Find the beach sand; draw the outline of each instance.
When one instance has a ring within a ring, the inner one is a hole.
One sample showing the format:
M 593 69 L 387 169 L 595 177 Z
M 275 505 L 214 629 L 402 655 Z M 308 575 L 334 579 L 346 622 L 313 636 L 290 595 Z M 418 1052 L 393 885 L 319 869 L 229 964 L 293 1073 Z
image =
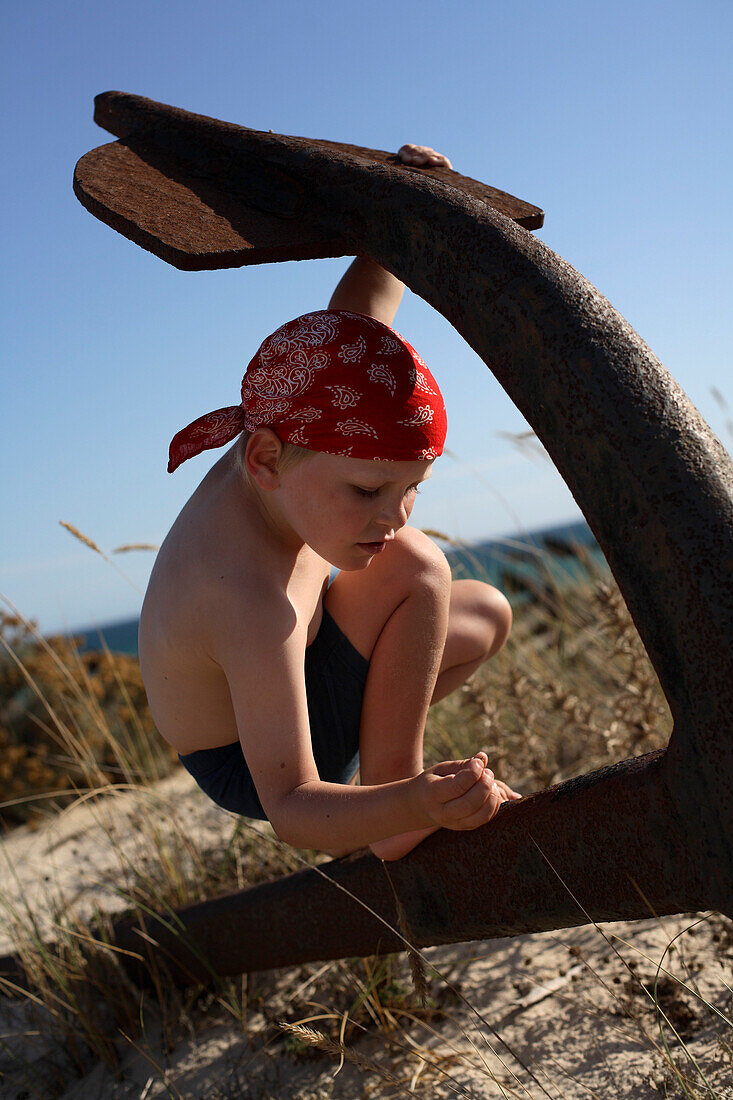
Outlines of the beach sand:
M 426 950 L 425 957 L 448 981 L 432 978 L 432 994 L 440 1007 L 430 1017 L 412 1022 L 395 1010 L 396 1024 L 349 1035 L 348 1046 L 360 1059 L 377 1063 L 378 1071 L 345 1063 L 285 1039 L 275 1020 L 295 1021 L 320 1014 L 316 1004 L 328 1006 L 333 979 L 351 963 L 315 964 L 249 976 L 246 1020 L 237 1022 L 212 998 L 189 1009 L 186 1026 L 169 1049 L 153 1012 L 136 1048 L 118 1036 L 121 1058 L 117 1073 L 91 1058 L 84 1076 L 78 1077 L 43 1017 L 18 1000 L 0 999 L 0 1100 L 39 1096 L 79 1100 L 179 1097 L 195 1100 L 387 1097 L 402 1095 L 497 1097 L 628 1098 L 683 1095 L 666 1060 L 655 1011 L 641 984 L 653 987 L 656 968 L 668 944 L 683 928 L 688 928 L 664 963 L 730 1019 L 733 951 L 733 925 L 715 913 L 582 928 Z M 235 818 L 214 806 L 181 770 L 154 788 L 86 802 L 50 818 L 40 829 L 19 828 L 5 835 L 0 862 L 0 891 L 6 907 L 29 907 L 44 937 L 54 938 L 53 913 L 59 906 L 88 918 L 98 908 L 118 913 L 126 903 L 115 891 L 125 876 L 125 860 L 142 864 L 152 856 L 139 823 L 155 820 L 162 836 L 180 822 L 192 844 L 203 851 L 220 849 L 232 835 Z M 732 1031 L 684 987 L 663 976 L 658 1000 L 721 1097 L 733 1100 Z M 6 920 L 0 929 L 0 954 L 15 949 Z M 396 967 L 409 993 L 409 969 L 402 959 Z M 269 825 L 256 825 L 265 844 Z M 670 1025 L 664 1024 L 665 1036 L 674 1041 Z M 314 1025 L 332 1033 L 322 1020 Z M 680 1066 L 688 1062 L 678 1050 Z

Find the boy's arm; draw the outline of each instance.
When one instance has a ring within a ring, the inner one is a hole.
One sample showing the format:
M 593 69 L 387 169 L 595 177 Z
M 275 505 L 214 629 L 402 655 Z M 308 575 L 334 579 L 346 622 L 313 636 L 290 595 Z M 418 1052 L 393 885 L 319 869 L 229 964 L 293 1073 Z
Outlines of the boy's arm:
M 434 826 L 470 830 L 492 818 L 500 803 L 493 779 L 482 758 L 439 764 L 410 779 L 363 787 L 321 782 L 312 756 L 303 667 L 305 643 L 304 627 L 295 622 L 290 602 L 273 596 L 261 614 L 237 616 L 223 612 L 217 652 L 212 653 L 226 675 L 243 750 L 265 812 L 279 837 L 298 848 L 353 850 L 399 834 Z
M 329 303 L 329 309 L 342 309 L 365 314 L 391 326 L 401 301 L 405 285 L 369 257 L 359 256 L 352 263 L 336 287 Z M 452 166 L 449 160 L 429 147 L 407 144 L 400 148 L 398 155 L 403 163 L 416 167 Z
M 335 289 L 329 303 L 329 309 L 342 309 L 371 316 L 385 324 L 391 326 L 402 298 L 404 290 L 404 284 L 374 261 L 364 255 L 354 259 Z
M 432 767 L 413 778 L 372 786 L 356 786 L 322 782 L 318 777 L 294 785 L 271 802 L 272 810 L 268 817 L 279 837 L 295 847 L 350 852 L 371 845 L 380 858 L 395 859 L 439 827 L 467 831 L 486 823 L 496 814 L 501 803 L 493 775 L 478 757 L 468 761 L 449 761 Z M 396 842 L 402 845 L 399 852 L 395 848 Z M 261 796 L 266 812 L 268 803 Z M 382 841 L 383 853 L 377 846 Z

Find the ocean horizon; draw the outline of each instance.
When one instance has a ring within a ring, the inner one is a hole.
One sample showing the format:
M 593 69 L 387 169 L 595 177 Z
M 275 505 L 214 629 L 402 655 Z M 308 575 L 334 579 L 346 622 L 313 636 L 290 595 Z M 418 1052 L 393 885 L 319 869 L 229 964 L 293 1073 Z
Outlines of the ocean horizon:
M 584 556 L 601 569 L 607 565 L 601 550 L 584 520 L 541 528 L 532 532 L 474 543 L 459 544 L 443 542 L 454 579 L 475 578 L 486 580 L 502 591 L 515 609 L 550 588 L 561 588 L 580 578 L 585 568 L 582 560 Z M 136 656 L 139 615 L 124 619 L 77 629 L 68 633 L 79 641 L 80 652 L 99 650 L 104 644 L 114 653 Z

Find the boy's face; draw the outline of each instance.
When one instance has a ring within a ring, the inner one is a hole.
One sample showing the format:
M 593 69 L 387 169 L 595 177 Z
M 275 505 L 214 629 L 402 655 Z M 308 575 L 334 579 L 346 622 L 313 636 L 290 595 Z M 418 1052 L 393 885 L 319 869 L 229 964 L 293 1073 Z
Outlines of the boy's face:
M 279 488 L 281 513 L 295 533 L 318 554 L 337 568 L 348 571 L 364 569 L 406 523 L 412 511 L 419 485 L 430 476 L 432 461 L 420 460 L 407 462 L 373 461 L 316 453 L 284 474 Z

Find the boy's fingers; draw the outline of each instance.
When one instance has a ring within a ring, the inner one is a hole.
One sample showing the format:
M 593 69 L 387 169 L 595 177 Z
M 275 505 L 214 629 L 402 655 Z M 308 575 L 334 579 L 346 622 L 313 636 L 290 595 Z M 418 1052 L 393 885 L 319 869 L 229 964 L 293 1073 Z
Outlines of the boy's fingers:
M 486 766 L 488 759 L 485 753 L 479 753 L 474 757 L 457 760 L 441 761 L 430 769 L 435 774 L 445 776 L 454 775 L 460 770 L 469 766 L 473 760 L 480 758 L 480 762 L 481 766 Z
M 433 773 L 445 777 L 453 777 L 463 770 L 469 769 L 479 776 L 478 767 L 482 767 L 493 774 L 488 767 L 488 757 L 485 751 L 481 750 L 472 757 L 459 761 L 444 761 L 432 768 Z M 514 791 L 508 784 L 496 778 L 495 782 L 501 797 L 505 800 L 518 800 L 522 798 L 521 793 Z M 443 790 L 444 797 L 450 789 L 446 786 Z M 460 797 L 459 793 L 448 797 Z
M 479 761 L 484 768 L 488 765 L 488 755 L 483 751 L 479 751 L 469 758 L 466 758 L 460 762 L 463 766 L 469 766 L 472 761 Z
M 502 781 L 497 780 L 497 785 L 506 799 L 509 800 L 516 800 L 522 797 L 519 793 L 514 791 L 509 785 Z
M 452 797 L 444 802 L 443 809 L 453 820 L 472 813 L 478 808 L 492 791 L 496 790 L 494 776 L 490 770 L 484 768 L 473 783 L 468 786 L 455 781 L 452 788 Z M 454 778 L 458 781 L 458 775 Z M 447 792 L 447 786 L 443 793 Z
M 498 796 L 494 792 L 477 811 L 455 823 L 452 827 L 457 831 L 468 831 L 477 828 L 491 820 L 495 817 L 502 804 Z
M 458 767 L 456 771 L 441 778 L 437 782 L 437 790 L 439 802 L 443 804 L 459 799 L 472 789 L 481 778 L 484 773 L 484 769 L 481 761 L 470 761 L 467 765 Z
M 501 796 L 493 781 L 488 775 L 474 785 L 469 791 L 445 804 L 443 808 L 443 819 L 446 827 L 459 829 L 476 827 L 467 823 L 476 820 L 477 824 L 484 820 L 488 820 L 496 811 L 501 801 Z
M 453 775 L 466 765 L 466 761 L 443 761 L 431 767 L 430 771 L 437 776 L 445 777 Z
M 453 167 L 448 158 L 429 147 L 419 146 L 412 144 L 406 144 L 399 149 L 398 154 L 403 163 L 408 163 L 421 165 Z

